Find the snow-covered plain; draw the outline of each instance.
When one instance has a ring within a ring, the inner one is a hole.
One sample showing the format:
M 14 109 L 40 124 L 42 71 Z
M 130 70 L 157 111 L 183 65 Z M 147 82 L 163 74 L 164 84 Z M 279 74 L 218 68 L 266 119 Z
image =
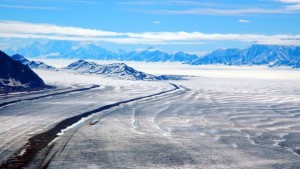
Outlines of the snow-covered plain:
M 51 148 L 48 153 L 39 153 L 29 167 L 38 168 L 45 165 L 49 168 L 300 168 L 300 157 L 297 153 L 300 149 L 300 71 L 292 69 L 272 69 L 261 67 L 230 67 L 216 66 L 202 67 L 183 65 L 176 63 L 147 63 L 125 62 L 140 71 L 156 74 L 169 74 L 192 75 L 186 80 L 169 82 L 180 86 L 180 89 L 120 105 L 91 115 L 62 133 L 52 144 Z M 63 119 L 87 112 L 108 104 L 169 90 L 173 88 L 168 82 L 151 82 L 119 80 L 92 75 L 73 74 L 69 72 L 57 71 L 34 70 L 49 84 L 58 86 L 58 89 L 30 94 L 18 94 L 1 98 L 0 103 L 25 98 L 32 97 L 91 86 L 96 84 L 101 86 L 87 90 L 60 94 L 33 100 L 19 102 L 0 107 L 0 161 L 4 162 L 19 150 L 23 153 L 22 148 L 30 137 L 40 132 L 46 131 Z M 47 64 L 55 66 L 60 64 L 62 68 L 73 61 L 48 61 L 42 60 Z

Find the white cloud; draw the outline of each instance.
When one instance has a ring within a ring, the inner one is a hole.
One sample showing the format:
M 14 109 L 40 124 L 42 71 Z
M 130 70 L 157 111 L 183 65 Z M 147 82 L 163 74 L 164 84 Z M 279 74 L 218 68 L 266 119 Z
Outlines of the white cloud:
M 131 0 L 129 1 L 120 2 L 119 4 L 124 5 L 135 5 L 144 6 L 153 5 L 157 5 L 174 6 L 172 5 L 179 6 L 191 6 L 189 5 L 198 6 L 212 6 L 216 5 L 212 3 L 200 2 L 192 0 L 158 0 L 145 0 L 147 1 L 139 0 L 134 0 L 136 1 Z
M 162 22 L 158 21 L 154 21 L 151 23 L 156 24 L 160 24 Z
M 237 21 L 240 21 L 238 22 L 245 23 L 250 23 L 250 21 L 248 20 L 241 19 Z
M 293 11 L 300 10 L 300 4 L 296 4 L 294 5 L 286 6 L 287 9 L 292 11 L 295 10 Z
M 291 5 L 286 6 L 285 7 L 286 10 L 292 11 L 296 12 L 294 11 L 300 11 L 300 0 L 273 0 L 278 2 L 290 4 Z
M 230 16 L 236 15 L 240 15 L 259 14 L 287 14 L 295 12 L 287 9 L 288 8 L 280 9 L 271 9 L 257 8 L 253 8 L 233 9 L 226 9 L 208 8 L 194 8 L 196 9 L 178 10 L 160 10 L 152 12 L 149 13 L 164 14 L 171 14 L 176 15 L 180 14 L 199 15 L 232 15 Z
M 22 22 L 10 21 L 0 21 L 0 32 L 3 33 L 11 33 L 26 34 L 30 34 L 32 33 L 42 35 L 49 34 L 53 34 L 63 36 L 85 36 L 89 37 L 102 36 L 114 36 L 119 35 L 119 33 L 106 31 L 97 30 L 93 29 L 89 29 L 74 27 L 68 27 L 60 26 L 49 24 L 38 24 Z
M 33 6 L 17 5 L 8 5 L 2 4 L 1 6 L 0 4 L 0 8 L 9 8 L 24 9 L 39 10 L 63 10 L 62 8 L 52 7 L 47 7 L 37 6 Z
M 276 0 L 274 1 L 285 3 L 300 3 L 300 0 Z
M 171 5 L 177 5 L 181 3 L 190 6 L 187 8 L 178 10 L 172 9 L 150 10 L 130 10 L 134 12 L 139 12 L 153 14 L 179 15 L 227 15 L 231 16 L 242 15 L 268 14 L 292 14 L 300 12 L 300 0 L 264 0 L 269 1 L 283 3 L 278 6 L 276 5 L 272 7 L 271 4 L 265 6 L 257 5 L 259 7 L 255 7 L 252 5 L 248 7 L 244 5 L 245 6 L 237 5 L 232 5 L 230 6 L 222 4 L 208 4 L 196 5 L 194 1 L 180 1 L 173 0 L 175 1 L 169 0 L 171 1 L 165 1 Z M 148 5 L 153 4 L 160 5 L 161 1 L 137 1 L 139 2 L 127 3 L 131 4 Z
M 94 5 L 98 5 L 102 3 L 95 1 L 78 0 L 72 1 L 72 0 L 69 2 L 76 3 L 89 4 Z
M 220 34 L 218 33 L 208 34 L 200 32 L 145 32 L 138 33 L 130 32 L 116 32 L 82 28 L 61 26 L 46 24 L 39 24 L 11 21 L 0 21 L 0 38 L 43 39 L 60 40 L 83 41 L 106 42 L 121 44 L 197 44 L 210 43 L 218 41 L 230 41 L 245 42 L 265 44 L 300 45 L 300 35 L 292 35 L 288 34 L 276 35 L 250 34 Z

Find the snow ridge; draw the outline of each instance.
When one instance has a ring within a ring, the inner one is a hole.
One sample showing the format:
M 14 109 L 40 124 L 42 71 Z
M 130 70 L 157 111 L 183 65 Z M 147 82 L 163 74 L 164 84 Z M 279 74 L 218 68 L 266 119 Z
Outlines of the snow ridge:
M 45 62 L 37 61 L 30 61 L 23 56 L 19 54 L 14 54 L 16 55 L 12 55 L 11 58 L 22 63 L 24 65 L 26 65 L 33 69 L 37 69 L 50 70 L 55 70 L 56 68 L 52 66 L 50 66 L 44 63 Z
M 120 79 L 133 80 L 169 80 L 168 76 L 157 76 L 138 71 L 131 67 L 130 67 L 124 63 L 117 63 L 102 65 L 97 64 L 93 62 L 88 62 L 83 60 L 79 60 L 73 63 L 72 63 L 65 68 L 71 70 L 78 72 L 76 73 L 89 74 L 93 74 L 104 75 L 108 77 L 112 77 Z

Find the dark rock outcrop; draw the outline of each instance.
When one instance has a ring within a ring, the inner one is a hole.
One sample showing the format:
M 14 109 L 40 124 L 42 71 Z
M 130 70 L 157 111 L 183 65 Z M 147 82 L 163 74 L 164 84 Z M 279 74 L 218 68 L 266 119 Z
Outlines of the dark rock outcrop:
M 0 93 L 5 93 L 19 91 L 24 91 L 41 89 L 47 87 L 41 78 L 26 65 L 25 65 L 20 62 L 15 60 L 10 57 L 5 53 L 1 51 L 0 52 Z

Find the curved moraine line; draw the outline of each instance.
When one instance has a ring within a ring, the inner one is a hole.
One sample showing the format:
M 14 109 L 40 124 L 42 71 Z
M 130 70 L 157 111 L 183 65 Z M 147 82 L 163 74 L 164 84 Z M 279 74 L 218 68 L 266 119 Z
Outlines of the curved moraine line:
M 76 123 L 82 119 L 87 117 L 95 113 L 97 113 L 120 105 L 147 98 L 155 96 L 158 96 L 167 93 L 180 89 L 180 87 L 174 84 L 170 83 L 174 88 L 166 91 L 164 91 L 146 96 L 139 97 L 119 102 L 103 106 L 99 108 L 68 118 L 60 122 L 54 126 L 54 127 L 47 131 L 36 135 L 30 138 L 23 148 L 15 153 L 14 155 L 7 160 L 3 162 L 0 166 L 1 169 L 18 169 L 26 167 L 35 157 L 38 153 L 41 150 L 45 148 L 56 138 L 57 138 L 57 134 L 68 127 Z
M 92 85 L 94 86 L 83 88 L 71 90 L 55 93 L 45 95 L 29 98 L 22 99 L 11 101 L 6 102 L 2 103 L 0 103 L 0 108 L 2 108 L 9 105 L 25 101 L 28 101 L 35 100 L 48 97 L 53 96 L 65 94 L 67 94 L 71 93 L 84 91 L 89 90 L 100 87 L 99 85 Z

